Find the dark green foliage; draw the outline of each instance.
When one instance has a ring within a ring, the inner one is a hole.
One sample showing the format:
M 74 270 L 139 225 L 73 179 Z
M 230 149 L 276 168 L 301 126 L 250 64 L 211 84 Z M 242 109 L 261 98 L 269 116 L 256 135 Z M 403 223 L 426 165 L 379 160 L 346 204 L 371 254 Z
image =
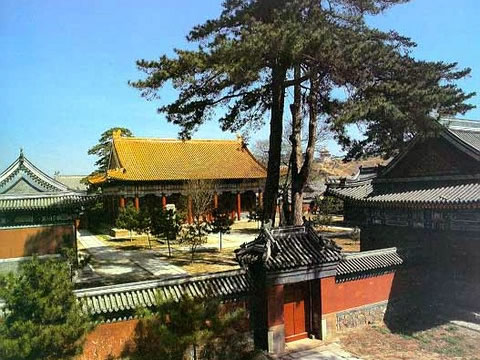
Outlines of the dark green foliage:
M 253 354 L 245 330 L 245 313 L 242 309 L 228 312 L 223 311 L 222 306 L 218 301 L 201 301 L 186 297 L 179 302 L 169 301 L 159 297 L 158 301 L 159 305 L 141 321 L 137 329 L 136 340 L 136 350 L 134 354 L 127 354 L 133 359 L 144 359 L 183 360 L 186 354 L 194 353 L 194 359 L 211 360 L 244 360 L 251 359 Z
M 333 215 L 342 214 L 343 210 L 343 201 L 337 198 L 330 196 L 317 196 L 314 201 L 313 206 L 315 216 L 313 220 L 316 225 L 331 225 Z
M 152 220 L 151 215 L 149 211 L 143 208 L 139 210 L 141 211 L 137 211 L 136 221 L 135 225 L 134 230 L 138 234 L 146 234 L 148 239 L 149 246 L 151 249 L 150 236 L 152 229 Z
M 180 232 L 182 227 L 183 219 L 177 212 L 171 209 L 163 209 L 162 207 L 154 208 L 151 214 L 151 232 L 154 236 L 165 239 L 167 241 L 169 256 L 171 256 L 171 241 L 175 241 Z
M 98 158 L 95 164 L 97 168 L 96 172 L 103 172 L 107 170 L 109 163 L 111 148 L 111 143 L 114 131 L 120 130 L 123 137 L 129 137 L 133 136 L 132 132 L 129 129 L 120 127 L 115 127 L 109 129 L 102 133 L 98 141 L 98 144 L 92 147 L 88 150 L 88 154 L 97 156 Z
M 10 274 L 0 280 L 0 296 L 5 302 L 9 312 L 0 324 L 0 358 L 5 360 L 12 359 L 18 360 L 49 359 L 69 359 L 81 351 L 84 336 L 90 328 L 88 317 L 82 313 L 77 303 L 70 280 L 69 266 L 66 262 L 54 260 L 40 261 L 35 257 L 30 261 L 23 263 L 18 275 Z
M 180 243 L 186 245 L 190 247 L 191 256 L 191 260 L 193 263 L 195 253 L 198 247 L 206 243 L 207 241 L 208 234 L 212 232 L 211 224 L 204 218 L 199 216 L 194 216 L 192 224 L 185 224 L 182 229 L 180 233 Z
M 180 93 L 175 101 L 160 108 L 160 112 L 166 113 L 168 120 L 180 126 L 182 137 L 189 137 L 197 128 L 216 114 L 223 114 L 219 119 L 222 129 L 235 132 L 245 128 L 254 128 L 265 123 L 265 114 L 270 113 L 270 130 L 267 177 L 264 201 L 265 218 L 274 219 L 280 172 L 283 126 L 286 88 L 301 83 L 303 95 L 308 97 L 308 109 L 312 115 L 309 128 L 315 130 L 318 117 L 324 119 L 348 153 L 349 159 L 371 154 L 389 156 L 403 147 L 416 134 L 432 130 L 440 116 L 464 113 L 473 107 L 464 103 L 474 94 L 465 94 L 455 83 L 469 74 L 470 69 L 457 69 L 457 64 L 420 61 L 413 58 L 410 53 L 415 44 L 409 39 L 394 32 L 385 33 L 368 27 L 364 20 L 364 15 L 374 15 L 393 5 L 406 2 L 401 0 L 225 0 L 220 17 L 193 28 L 187 38 L 199 46 L 192 50 L 175 50 L 176 57 L 161 56 L 159 61 L 139 60 L 136 65 L 148 75 L 145 79 L 130 83 L 150 99 L 157 97 L 158 91 L 169 81 Z M 365 130 L 366 140 L 354 141 L 347 130 L 350 124 L 361 124 Z M 301 68 L 300 77 L 292 78 L 292 68 Z M 308 176 L 308 165 L 302 173 Z M 434 109 L 439 116 L 432 116 Z
M 222 250 L 222 238 L 223 234 L 230 233 L 231 226 L 235 221 L 230 217 L 228 213 L 224 212 L 219 212 L 216 208 L 213 213 L 213 221 L 211 224 L 211 233 L 219 233 L 219 249 Z
M 120 210 L 119 214 L 116 220 L 116 227 L 128 230 L 130 235 L 130 240 L 132 240 L 132 232 L 139 228 L 139 219 L 140 221 L 139 213 L 133 205 L 130 204 L 124 208 Z
M 106 211 L 105 211 L 102 198 L 98 197 L 95 202 L 90 205 L 86 208 L 85 212 L 87 219 L 88 228 L 94 233 L 98 233 L 105 227 L 105 223 L 107 219 L 105 217 Z

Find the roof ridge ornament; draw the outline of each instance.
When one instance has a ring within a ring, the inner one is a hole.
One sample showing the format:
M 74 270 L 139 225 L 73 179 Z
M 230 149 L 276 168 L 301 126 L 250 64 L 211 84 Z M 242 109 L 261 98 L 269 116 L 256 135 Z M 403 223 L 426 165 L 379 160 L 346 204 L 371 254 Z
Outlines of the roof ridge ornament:
M 24 152 L 22 147 L 20 147 L 19 158 L 20 163 L 23 164 L 24 158 Z

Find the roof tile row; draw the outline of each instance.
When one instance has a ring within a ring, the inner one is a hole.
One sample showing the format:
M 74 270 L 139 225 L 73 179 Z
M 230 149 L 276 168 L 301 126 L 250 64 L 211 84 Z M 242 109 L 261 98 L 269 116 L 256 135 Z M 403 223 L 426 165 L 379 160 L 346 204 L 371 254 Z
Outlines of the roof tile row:
M 480 203 L 480 183 L 476 182 L 472 183 L 424 189 L 414 190 L 399 192 L 394 192 L 382 194 L 373 192 L 373 187 L 371 183 L 356 186 L 340 188 L 330 187 L 328 193 L 344 199 L 348 199 L 360 201 L 367 203 L 386 203 L 421 204 L 441 204 L 464 205 Z
M 240 298 L 248 293 L 250 288 L 250 282 L 245 272 L 236 270 L 222 273 L 173 279 L 161 281 L 153 281 L 81 290 L 75 291 L 83 310 L 93 315 L 107 315 L 127 311 L 133 311 L 141 307 L 150 308 L 156 305 L 158 300 L 158 294 L 161 298 L 177 301 L 186 296 L 199 299 L 218 298 L 225 300 Z
M 377 250 L 367 251 L 356 253 L 346 254 L 344 259 L 338 264 L 337 271 L 337 276 L 347 275 L 350 274 L 375 270 L 388 268 L 400 265 L 404 262 L 397 252 L 397 248 L 388 248 Z

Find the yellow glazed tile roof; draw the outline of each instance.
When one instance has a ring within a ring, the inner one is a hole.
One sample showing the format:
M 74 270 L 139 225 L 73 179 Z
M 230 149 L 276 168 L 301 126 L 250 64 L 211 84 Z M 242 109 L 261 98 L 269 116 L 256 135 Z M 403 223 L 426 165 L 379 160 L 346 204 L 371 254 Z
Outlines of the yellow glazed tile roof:
M 159 139 L 115 137 L 113 141 L 113 155 L 110 169 L 106 176 L 90 179 L 90 183 L 101 183 L 108 179 L 128 181 L 157 181 L 203 179 L 219 180 L 224 179 L 261 179 L 266 178 L 266 170 L 252 155 L 241 140 L 187 140 L 189 141 Z

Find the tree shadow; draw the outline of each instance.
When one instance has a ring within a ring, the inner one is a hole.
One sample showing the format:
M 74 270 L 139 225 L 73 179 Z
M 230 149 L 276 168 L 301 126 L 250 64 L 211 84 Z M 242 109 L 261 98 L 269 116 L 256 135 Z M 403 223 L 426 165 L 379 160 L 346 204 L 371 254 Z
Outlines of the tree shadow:
M 73 240 L 72 227 L 62 226 L 50 226 L 34 234 L 27 237 L 24 244 L 24 256 L 30 256 L 34 254 L 43 255 L 59 253 L 62 248 L 73 248 Z
M 443 272 L 433 267 L 427 259 L 423 258 L 415 263 L 397 270 L 392 285 L 392 294 L 386 310 L 384 321 L 391 332 L 410 336 L 417 332 L 423 331 L 447 324 L 454 320 L 459 320 L 469 322 L 480 322 L 472 313 L 480 309 L 480 305 L 477 300 L 480 293 L 480 286 L 473 284 L 463 284 L 447 278 Z M 459 296 L 459 287 L 465 287 L 464 291 L 469 292 L 468 299 L 472 300 L 471 304 L 465 301 L 465 296 Z
M 246 228 L 238 228 L 240 229 L 235 229 L 231 231 L 231 235 L 237 234 L 246 235 L 258 235 L 260 231 L 260 229 Z

